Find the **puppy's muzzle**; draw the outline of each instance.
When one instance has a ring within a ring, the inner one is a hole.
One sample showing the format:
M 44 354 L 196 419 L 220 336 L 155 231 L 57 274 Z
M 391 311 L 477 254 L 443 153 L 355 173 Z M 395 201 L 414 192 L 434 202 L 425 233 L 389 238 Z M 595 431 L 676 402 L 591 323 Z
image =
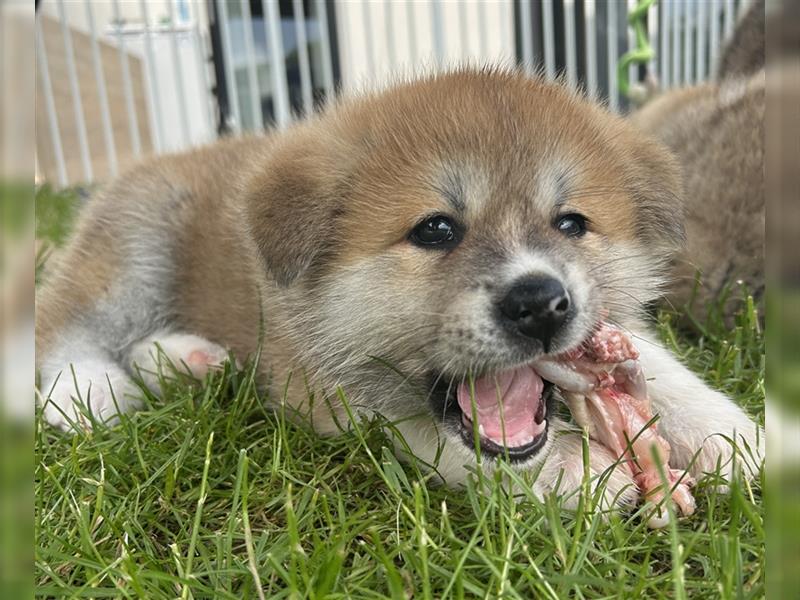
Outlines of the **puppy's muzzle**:
M 512 332 L 525 338 L 539 340 L 542 344 L 545 352 L 548 352 L 553 338 L 565 323 L 569 315 L 571 303 L 569 294 L 558 279 L 548 276 L 536 275 L 517 280 L 499 304 L 499 310 L 504 326 Z

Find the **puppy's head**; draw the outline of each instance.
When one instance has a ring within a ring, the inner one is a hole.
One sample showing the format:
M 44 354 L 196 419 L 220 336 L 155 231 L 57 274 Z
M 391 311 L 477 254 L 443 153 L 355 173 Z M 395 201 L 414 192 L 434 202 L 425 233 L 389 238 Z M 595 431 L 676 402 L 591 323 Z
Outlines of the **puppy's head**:
M 267 165 L 249 183 L 246 206 L 249 226 L 284 309 L 291 315 L 285 327 L 299 350 L 299 365 L 328 385 L 342 385 L 354 404 L 396 420 L 420 415 L 436 424 L 439 440 L 471 457 L 475 444 L 472 423 L 477 414 L 481 428 L 478 438 L 484 457 L 507 452 L 513 460 L 530 465 L 547 441 L 547 386 L 529 365 L 542 354 L 563 352 L 582 343 L 600 320 L 626 321 L 657 295 L 662 265 L 683 237 L 678 171 L 669 154 L 621 121 L 560 87 L 513 73 L 464 71 L 406 84 L 384 93 L 345 104 L 279 139 Z

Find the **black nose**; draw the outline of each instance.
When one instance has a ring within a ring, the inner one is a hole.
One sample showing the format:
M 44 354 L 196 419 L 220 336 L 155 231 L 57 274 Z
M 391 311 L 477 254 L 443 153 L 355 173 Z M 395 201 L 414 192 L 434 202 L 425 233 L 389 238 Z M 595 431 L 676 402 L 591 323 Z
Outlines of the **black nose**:
M 545 352 L 549 351 L 550 343 L 554 335 L 564 323 L 569 313 L 570 303 L 569 294 L 557 279 L 546 276 L 533 276 L 517 281 L 500 303 L 500 311 L 507 324 L 526 337 L 540 340 L 544 347 Z

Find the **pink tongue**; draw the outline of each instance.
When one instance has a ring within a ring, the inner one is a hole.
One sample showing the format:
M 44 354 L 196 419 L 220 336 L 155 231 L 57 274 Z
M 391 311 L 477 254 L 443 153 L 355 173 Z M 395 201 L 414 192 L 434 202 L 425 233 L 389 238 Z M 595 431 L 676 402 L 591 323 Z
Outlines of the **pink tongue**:
M 528 443 L 545 428 L 544 423 L 535 423 L 535 417 L 540 404 L 543 385 L 541 377 L 530 367 L 522 367 L 517 369 L 484 376 L 474 381 L 474 399 L 479 425 L 482 429 L 481 434 L 499 445 L 516 446 Z M 457 398 L 459 406 L 468 419 L 472 420 L 472 406 L 469 382 L 460 385 L 457 391 Z

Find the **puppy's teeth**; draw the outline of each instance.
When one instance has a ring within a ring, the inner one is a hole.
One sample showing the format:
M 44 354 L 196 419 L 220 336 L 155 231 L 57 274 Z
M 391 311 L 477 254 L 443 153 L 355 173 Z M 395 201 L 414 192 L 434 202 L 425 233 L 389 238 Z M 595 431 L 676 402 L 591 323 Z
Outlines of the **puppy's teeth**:
M 507 441 L 506 445 L 510 447 L 520 447 L 526 445 L 530 443 L 534 440 L 534 436 L 530 435 L 526 435 L 523 437 L 514 437 Z
M 485 434 L 483 425 L 479 424 L 478 430 L 479 434 L 480 435 L 485 437 Z

